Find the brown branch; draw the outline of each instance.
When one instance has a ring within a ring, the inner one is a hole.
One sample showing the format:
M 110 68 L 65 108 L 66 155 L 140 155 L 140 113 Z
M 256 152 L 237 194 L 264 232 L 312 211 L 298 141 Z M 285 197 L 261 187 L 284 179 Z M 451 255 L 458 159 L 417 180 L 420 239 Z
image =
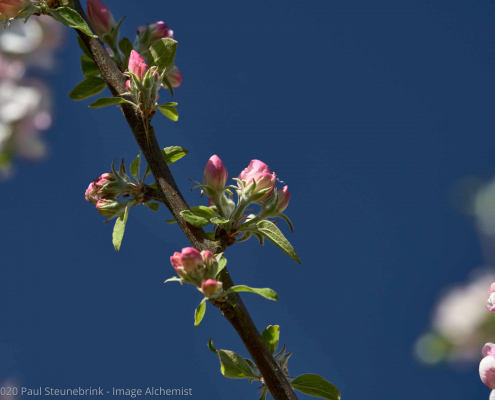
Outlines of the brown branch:
M 186 222 L 182 217 L 180 212 L 189 208 L 176 184 L 168 166 L 163 158 L 152 126 L 141 118 L 140 114 L 130 105 L 124 104 L 120 107 L 149 166 L 156 181 L 160 200 L 168 207 L 193 247 L 199 250 L 209 250 L 216 254 L 225 250 L 225 243 L 210 240 L 203 229 L 194 227 Z M 241 298 L 237 293 L 231 293 L 225 303 L 211 301 L 214 305 L 221 309 L 223 314 L 236 330 L 259 369 L 265 383 L 274 399 L 279 400 L 298 400 L 293 390 L 262 339 Z M 98 39 L 91 38 L 77 29 L 77 32 L 87 47 L 112 93 L 115 97 L 127 91 L 125 85 L 126 80 Z M 224 288 L 228 289 L 234 285 L 226 267 L 219 273 L 219 279 L 223 282 Z M 78 0 L 70 0 L 70 4 L 87 20 L 86 16 Z M 148 124 L 149 141 L 146 134 L 146 124 Z

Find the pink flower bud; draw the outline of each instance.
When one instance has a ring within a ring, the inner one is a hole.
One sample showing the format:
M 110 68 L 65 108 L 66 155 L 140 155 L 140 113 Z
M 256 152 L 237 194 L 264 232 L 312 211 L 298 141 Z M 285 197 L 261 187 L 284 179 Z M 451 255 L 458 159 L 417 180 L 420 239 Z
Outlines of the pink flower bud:
M 99 188 L 96 186 L 95 182 L 91 182 L 87 189 L 85 193 L 85 199 L 95 205 L 98 201 L 100 197 L 98 193 Z
M 489 354 L 481 360 L 479 367 L 479 371 L 480 377 L 484 384 L 490 388 L 495 390 L 495 359 L 493 355 Z M 485 347 L 489 345 L 488 343 Z
M 222 283 L 214 280 L 212 278 L 202 282 L 201 289 L 202 293 L 207 297 L 212 298 L 218 297 L 222 292 Z
M 163 21 L 159 21 L 154 23 L 148 24 L 150 30 L 150 34 L 149 41 L 154 42 L 163 38 L 173 38 L 173 31 L 168 29 L 167 25 Z M 137 28 L 137 35 L 138 34 L 147 26 L 141 26 Z
M 173 88 L 179 87 L 180 86 L 183 79 L 183 77 L 181 73 L 178 68 L 174 65 L 171 69 L 166 70 L 166 74 Z
M 276 211 L 278 212 L 282 212 L 287 208 L 289 201 L 290 197 L 290 193 L 288 189 L 288 186 L 286 184 L 278 193 L 278 203 Z
M 143 80 L 144 77 L 149 69 L 148 65 L 146 63 L 139 53 L 132 49 L 129 60 L 128 70 L 133 73 L 139 78 L 137 79 Z
M 176 269 L 181 266 L 181 253 L 175 252 L 173 256 L 170 257 L 171 263 L 174 269 Z
M 495 282 L 493 282 L 490 286 L 488 292 L 489 294 L 493 294 L 491 293 L 495 292 Z
M 209 251 L 203 251 L 201 252 L 203 263 L 207 265 L 210 264 L 215 261 L 215 256 Z
M 487 308 L 490 312 L 495 313 L 495 292 L 492 292 L 489 297 L 487 303 Z
M 193 272 L 199 269 L 203 264 L 203 259 L 199 251 L 191 247 L 187 247 L 182 249 L 181 258 L 181 264 L 187 272 Z
M 489 342 L 485 344 L 482 350 L 482 355 L 485 357 L 491 355 L 491 356 L 495 356 L 495 344 Z
M 28 2 L 28 0 L 1 0 L 0 3 L 0 14 L 6 17 L 7 18 L 15 18 L 22 9 Z
M 111 33 L 113 28 L 117 25 L 112 14 L 108 8 L 104 3 L 99 0 L 87 0 L 87 15 L 91 25 L 98 36 L 102 36 L 106 33 Z
M 256 182 L 256 187 L 252 194 L 254 195 L 258 193 L 263 190 L 270 189 L 267 193 L 260 198 L 257 199 L 257 201 L 262 201 L 268 198 L 275 185 L 276 181 L 276 173 L 271 174 L 268 166 L 264 163 L 258 160 L 252 160 L 247 168 L 242 171 L 238 178 L 244 182 L 246 186 L 250 186 L 253 182 Z
M 205 168 L 203 177 L 203 181 L 204 185 L 208 185 L 217 190 L 223 189 L 227 181 L 228 173 L 221 160 L 217 155 L 213 155 L 208 161 Z

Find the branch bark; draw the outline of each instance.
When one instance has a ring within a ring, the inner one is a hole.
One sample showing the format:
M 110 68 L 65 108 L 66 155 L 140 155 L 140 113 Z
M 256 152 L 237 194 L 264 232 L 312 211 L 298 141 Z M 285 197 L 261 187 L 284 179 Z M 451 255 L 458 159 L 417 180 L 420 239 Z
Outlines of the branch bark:
M 121 109 L 141 150 L 149 165 L 156 182 L 160 199 L 169 209 L 193 247 L 200 251 L 208 250 L 216 254 L 225 250 L 225 243 L 210 240 L 203 229 L 192 226 L 183 219 L 180 212 L 189 208 L 180 191 L 162 155 L 152 126 L 141 118 L 140 114 L 131 105 L 121 104 Z M 225 317 L 232 325 L 239 335 L 260 371 L 272 397 L 277 400 L 297 400 L 296 395 L 262 339 L 239 294 L 233 293 L 228 296 L 226 302 L 210 302 L 220 309 Z M 126 79 L 117 67 L 99 40 L 92 38 L 77 30 L 78 34 L 86 45 L 113 95 L 118 96 L 126 91 L 125 83 Z M 234 285 L 228 271 L 225 267 L 218 276 L 226 290 Z M 69 0 L 70 5 L 89 23 L 79 0 Z M 145 124 L 148 124 L 149 141 L 146 134 Z

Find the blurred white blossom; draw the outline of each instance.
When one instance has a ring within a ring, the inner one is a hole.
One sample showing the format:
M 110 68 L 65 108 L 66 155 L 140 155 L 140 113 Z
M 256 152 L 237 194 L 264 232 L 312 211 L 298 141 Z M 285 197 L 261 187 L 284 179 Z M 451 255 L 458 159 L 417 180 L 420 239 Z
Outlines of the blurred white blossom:
M 25 73 L 29 68 L 34 67 L 50 70 L 55 67 L 54 51 L 60 46 L 63 36 L 63 26 L 49 17 L 42 16 L 35 18 L 31 18 L 25 23 L 18 21 L 12 21 L 10 29 L 0 29 L 0 173 L 5 177 L 10 176 L 12 172 L 12 159 L 17 156 L 29 159 L 42 159 L 47 153 L 47 146 L 39 132 L 50 128 L 52 120 L 52 103 L 50 91 L 42 79 L 29 78 Z

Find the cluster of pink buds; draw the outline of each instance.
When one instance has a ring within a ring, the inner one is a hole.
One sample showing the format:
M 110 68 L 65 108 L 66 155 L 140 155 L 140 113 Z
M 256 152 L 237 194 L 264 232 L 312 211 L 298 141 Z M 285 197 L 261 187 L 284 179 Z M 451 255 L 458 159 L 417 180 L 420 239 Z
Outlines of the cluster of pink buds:
M 480 363 L 479 368 L 480 377 L 484 384 L 495 391 L 495 344 L 491 343 L 486 343 L 482 350 L 482 354 L 484 357 Z M 490 312 L 495 313 L 495 282 L 490 285 L 488 290 L 489 296 L 487 303 L 487 307 Z
M 254 203 L 262 205 L 261 211 L 255 218 L 251 218 L 250 223 L 279 216 L 287 208 L 290 197 L 290 193 L 286 185 L 278 192 L 275 186 L 277 180 L 276 174 L 271 172 L 269 166 L 258 160 L 252 160 L 248 166 L 240 174 L 238 177 L 233 179 L 237 182 L 237 186 L 226 186 L 228 174 L 227 170 L 218 156 L 214 155 L 209 160 L 206 165 L 203 176 L 203 185 L 198 185 L 210 199 L 219 215 L 228 219 L 232 222 L 238 221 L 241 217 L 246 207 L 250 204 Z M 231 195 L 231 190 L 235 190 L 238 195 L 238 202 L 236 207 Z
M 131 78 L 126 82 L 126 86 L 134 101 L 137 107 L 142 111 L 144 115 L 148 115 L 157 108 L 156 103 L 159 99 L 158 90 L 160 89 L 165 72 L 164 70 L 161 76 L 158 72 L 158 67 L 149 68 L 145 61 L 137 51 L 132 50 L 129 60 L 128 72 L 123 73 Z
M 173 267 L 183 282 L 195 285 L 200 292 L 206 297 L 210 299 L 215 299 L 223 296 L 223 292 L 222 283 L 215 280 L 218 269 L 218 263 L 214 255 L 209 251 L 202 251 L 201 253 L 192 247 L 182 248 L 182 253 L 176 252 L 170 259 Z
M 144 57 L 146 57 L 149 49 L 154 43 L 161 39 L 165 38 L 169 38 L 173 39 L 173 31 L 162 21 L 158 21 L 153 23 L 138 27 L 137 30 L 137 35 L 134 44 L 134 48 Z
M 132 181 L 126 173 L 123 160 L 119 171 L 116 171 L 112 162 L 112 172 L 103 174 L 97 179 L 90 183 L 85 193 L 85 199 L 95 205 L 99 213 L 104 216 L 108 217 L 107 222 L 114 218 L 119 217 L 125 210 L 128 207 L 140 204 L 143 199 L 143 185 Z

